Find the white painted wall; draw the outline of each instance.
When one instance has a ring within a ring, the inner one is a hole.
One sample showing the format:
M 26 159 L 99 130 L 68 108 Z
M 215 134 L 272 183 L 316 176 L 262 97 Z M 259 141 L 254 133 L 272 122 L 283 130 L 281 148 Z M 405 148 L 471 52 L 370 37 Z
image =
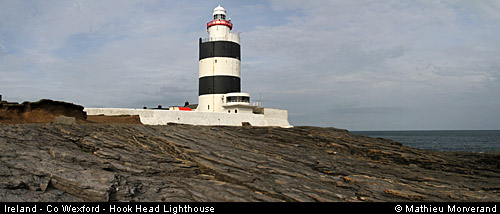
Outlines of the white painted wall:
M 204 112 L 224 112 L 224 107 L 223 107 L 225 100 L 225 95 L 223 94 L 207 94 L 199 96 L 197 111 Z M 210 108 L 208 108 L 208 105 L 210 105 Z
M 233 114 L 252 114 L 253 110 L 254 109 L 249 106 L 247 107 L 243 106 L 226 106 L 225 109 L 226 112 Z M 235 111 L 236 110 L 238 111 Z
M 228 33 L 227 35 L 220 37 L 210 37 L 209 36 L 208 41 L 230 41 L 234 42 L 238 44 L 240 44 L 240 35 L 238 34 L 232 33 Z
M 226 40 L 229 41 L 236 42 L 234 43 L 240 44 L 240 36 L 239 34 L 229 33 L 227 36 Z
M 207 30 L 210 38 L 227 38 L 229 33 L 230 33 L 230 27 L 225 25 L 212 25 L 214 26 L 210 26 Z
M 196 125 L 216 125 L 237 126 L 241 126 L 243 122 L 248 122 L 253 126 L 268 126 L 291 127 L 288 121 L 286 110 L 264 108 L 264 114 L 240 114 L 212 112 L 180 111 L 157 110 L 151 109 L 137 109 L 115 108 L 85 108 L 84 111 L 89 115 L 105 115 L 109 116 L 118 115 L 139 115 L 141 122 L 148 125 L 167 125 L 167 123 L 178 123 Z M 266 114 L 268 111 L 269 115 Z
M 213 57 L 209 58 L 206 58 L 199 61 L 199 77 L 210 76 L 220 75 L 224 75 L 235 76 L 240 77 L 241 73 L 241 68 L 240 61 L 237 59 L 226 57 Z

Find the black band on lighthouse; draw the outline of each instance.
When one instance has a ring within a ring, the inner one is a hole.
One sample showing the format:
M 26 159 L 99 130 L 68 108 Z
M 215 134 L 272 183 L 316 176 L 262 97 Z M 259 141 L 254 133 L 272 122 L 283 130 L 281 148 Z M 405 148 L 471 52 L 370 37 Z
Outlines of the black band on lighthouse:
M 239 77 L 233 76 L 207 76 L 199 78 L 199 95 L 210 94 L 222 94 L 236 92 L 240 92 L 241 88 L 241 81 Z
M 199 60 L 201 60 L 205 58 L 214 57 L 227 57 L 234 58 L 240 60 L 241 60 L 240 49 L 240 45 L 234 42 L 228 41 L 220 41 L 202 42 L 200 38 L 199 51 Z

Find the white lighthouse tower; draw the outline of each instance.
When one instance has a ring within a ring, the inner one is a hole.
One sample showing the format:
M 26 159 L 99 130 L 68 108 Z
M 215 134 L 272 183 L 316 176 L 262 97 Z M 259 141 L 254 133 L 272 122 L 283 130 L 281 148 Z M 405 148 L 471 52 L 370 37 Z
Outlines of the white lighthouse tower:
M 252 113 L 252 110 L 255 106 L 250 105 L 250 95 L 247 93 L 241 93 L 241 55 L 239 34 L 235 34 L 230 32 L 233 26 L 230 19 L 226 21 L 226 12 L 224 8 L 219 5 L 213 10 L 213 20 L 207 23 L 207 30 L 209 37 L 205 39 L 200 38 L 199 45 L 199 99 L 197 111 L 208 112 L 245 113 Z

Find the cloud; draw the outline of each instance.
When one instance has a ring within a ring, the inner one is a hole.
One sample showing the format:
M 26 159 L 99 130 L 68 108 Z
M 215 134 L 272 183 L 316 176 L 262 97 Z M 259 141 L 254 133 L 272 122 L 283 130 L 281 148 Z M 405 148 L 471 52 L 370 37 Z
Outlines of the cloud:
M 436 128 L 499 128 L 500 124 L 491 120 L 491 115 L 500 115 L 499 104 L 500 90 L 500 47 L 497 9 L 500 5 L 495 1 L 457 1 L 449 2 L 427 1 L 327 1 L 273 0 L 269 1 L 236 2 L 232 1 L 222 2 L 235 24 L 235 31 L 242 31 L 242 90 L 252 93 L 252 100 L 258 100 L 261 93 L 264 106 L 289 109 L 290 121 L 296 125 L 311 125 L 334 126 L 351 129 L 404 129 L 421 128 L 428 124 L 440 124 Z M 192 103 L 197 102 L 198 52 L 198 37 L 206 37 L 205 24 L 211 16 L 211 9 L 220 2 L 138 1 L 0 1 L 0 90 L 4 98 L 16 101 L 49 98 L 74 102 L 91 107 L 129 107 L 181 105 L 187 99 Z M 485 120 L 473 120 L 471 115 Z M 436 121 L 438 115 L 446 116 Z
M 482 94 L 499 94 L 493 90 L 497 87 L 499 43 L 493 36 L 499 34 L 491 20 L 475 20 L 483 25 L 473 25 L 461 19 L 462 13 L 473 14 L 479 11 L 473 8 L 460 8 L 460 4 L 433 2 L 410 2 L 390 1 L 376 2 L 316 1 L 304 5 L 302 1 L 272 1 L 272 8 L 279 11 L 287 10 L 300 12 L 291 13 L 288 23 L 283 25 L 258 27 L 252 31 L 245 34 L 245 38 L 252 48 L 248 54 L 252 60 L 244 71 L 259 76 L 251 79 L 252 90 L 265 91 L 266 97 L 283 101 L 279 97 L 286 94 L 295 95 L 294 99 L 305 101 L 305 97 L 312 96 L 318 98 L 316 102 L 298 102 L 291 106 L 290 115 L 303 115 L 303 111 L 312 111 L 308 117 L 300 117 L 296 123 L 324 120 L 336 121 L 339 115 L 346 115 L 345 111 L 337 110 L 339 106 L 344 109 L 359 109 L 384 108 L 389 109 L 393 106 L 415 111 L 436 104 L 435 98 L 444 94 L 448 96 L 465 93 L 475 96 Z M 367 121 L 371 121 L 369 113 L 358 112 L 361 118 L 366 116 L 366 122 L 353 125 L 351 122 L 345 126 L 361 129 L 370 129 Z M 462 100 L 445 99 L 450 103 L 462 103 Z M 488 100 L 483 100 L 486 105 L 496 105 Z M 386 127 L 399 127 L 388 122 Z M 444 108 L 434 111 L 448 111 Z M 411 123 L 403 125 L 411 128 Z M 432 123 L 430 118 L 424 122 Z M 460 113 L 454 117 L 462 117 Z
M 195 20 L 180 10 L 174 10 L 160 1 L 137 2 L 133 1 L 104 2 L 96 1 L 78 1 L 25 2 L 21 3 L 16 1 L 4 3 L 4 10 L 18 11 L 18 13 L 5 13 L 2 18 L 5 27 L 10 29 L 1 34 L 1 38 L 10 42 L 8 46 L 14 51 L 0 59 L 2 71 L 8 77 L 1 80 L 4 89 L 16 86 L 16 90 L 1 90 L 10 92 L 6 97 L 12 96 L 27 99 L 52 98 L 88 104 L 100 103 L 98 105 L 110 106 L 123 105 L 130 107 L 132 100 L 144 95 L 144 91 L 155 90 L 169 84 L 176 84 L 184 86 L 186 82 L 195 85 L 197 72 L 196 55 L 196 39 L 190 40 L 185 37 L 184 25 L 188 25 Z M 193 81 L 185 81 L 187 72 L 193 72 Z M 31 5 L 30 9 L 19 13 L 26 5 Z M 13 35 L 20 35 L 21 39 L 16 39 Z

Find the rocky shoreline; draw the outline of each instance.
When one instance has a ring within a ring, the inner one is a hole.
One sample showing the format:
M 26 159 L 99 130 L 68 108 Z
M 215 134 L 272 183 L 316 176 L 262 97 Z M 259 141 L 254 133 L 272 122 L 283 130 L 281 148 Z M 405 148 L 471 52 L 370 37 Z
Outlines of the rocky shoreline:
M 397 142 L 354 135 L 345 130 L 331 128 L 309 127 L 280 128 L 268 127 L 218 127 L 179 125 L 157 126 L 117 124 L 27 124 L 7 125 L 0 125 L 0 201 L 229 201 L 500 201 L 500 152 L 478 153 L 429 151 L 406 147 Z

